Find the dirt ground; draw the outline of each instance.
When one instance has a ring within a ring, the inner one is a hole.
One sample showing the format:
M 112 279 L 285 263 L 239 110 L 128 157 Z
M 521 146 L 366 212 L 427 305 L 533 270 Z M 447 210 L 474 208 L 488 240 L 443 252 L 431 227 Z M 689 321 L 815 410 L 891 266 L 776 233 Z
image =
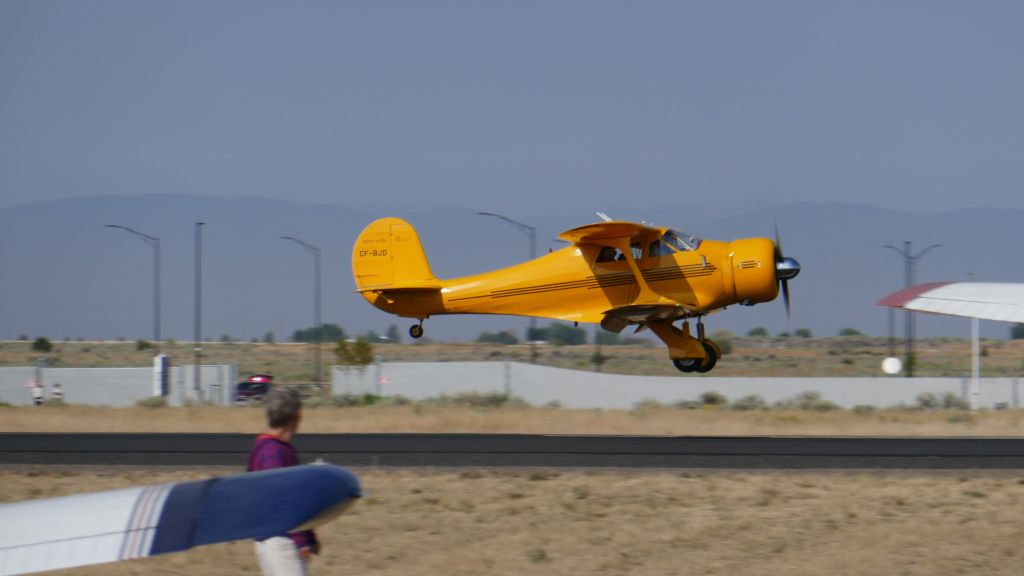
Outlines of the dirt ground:
M 631 410 L 579 410 L 511 407 L 491 408 L 419 405 L 401 406 L 375 406 L 357 407 L 325 407 L 305 409 L 301 433 L 358 433 L 383 432 L 459 433 L 609 434 L 682 435 L 842 435 L 924 436 L 1019 436 L 1024 434 L 1024 411 L 981 412 L 974 414 L 962 411 L 910 411 L 896 410 L 859 414 L 848 411 L 818 412 L 792 410 L 736 411 L 725 409 L 684 410 L 668 407 L 641 407 Z M 219 432 L 256 433 L 263 429 L 265 416 L 259 407 L 111 408 L 80 406 L 0 407 L 0 432 L 169 432 L 206 433 Z
M 935 472 L 705 472 L 581 470 L 419 470 L 357 469 L 367 496 L 344 516 L 319 531 L 325 549 L 312 566 L 313 575 L 566 575 L 599 574 L 663 575 L 898 575 L 1019 574 L 1024 568 L 1024 526 L 1018 513 L 1024 500 L 1024 482 L 1016 472 L 939 473 Z M 174 471 L 133 469 L 17 468 L 0 468 L 1 501 L 52 496 L 134 485 L 187 480 L 230 472 L 224 469 Z M 69 575 L 237 575 L 258 573 L 249 541 L 201 547 L 184 553 L 57 572 Z
M 798 338 L 763 337 L 759 338 L 727 337 L 732 347 L 709 376 L 759 376 L 798 377 L 881 376 L 880 363 L 889 353 L 887 339 L 862 337 Z M 32 351 L 31 341 L 0 341 L 0 366 L 33 366 L 40 358 L 53 367 L 152 366 L 153 349 L 138 349 L 135 342 L 85 342 L 69 340 L 53 341 L 53 351 L 46 353 Z M 291 343 L 207 342 L 203 344 L 204 362 L 212 364 L 237 364 L 241 376 L 253 373 L 273 373 L 282 384 L 313 381 L 312 345 Z M 374 345 L 374 354 L 386 362 L 459 361 L 530 361 L 530 346 L 526 344 L 508 345 L 459 342 L 422 342 Z M 603 346 L 600 352 L 607 360 L 601 368 L 605 373 L 683 376 L 674 368 L 661 343 L 650 341 L 643 345 Z M 935 338 L 918 340 L 916 375 L 961 377 L 970 373 L 970 342 L 964 339 Z M 982 377 L 1016 377 L 1024 373 L 1024 340 L 984 340 L 982 344 Z M 595 370 L 591 360 L 596 350 L 592 344 L 572 346 L 537 346 L 538 364 L 580 370 Z M 161 350 L 169 355 L 172 365 L 191 363 L 193 355 L 192 343 L 165 341 Z M 325 368 L 336 362 L 333 342 L 322 346 L 322 361 Z

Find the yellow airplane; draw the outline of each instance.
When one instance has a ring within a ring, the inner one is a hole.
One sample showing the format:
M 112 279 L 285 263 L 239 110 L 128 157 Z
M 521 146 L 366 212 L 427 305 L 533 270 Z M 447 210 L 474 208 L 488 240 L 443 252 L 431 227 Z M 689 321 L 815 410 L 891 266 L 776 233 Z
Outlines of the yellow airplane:
M 600 324 L 603 329 L 617 333 L 631 325 L 649 329 L 667 345 L 670 358 L 681 372 L 709 372 L 722 356 L 719 346 L 705 335 L 702 317 L 731 305 L 751 305 L 776 299 L 781 285 L 788 315 L 789 307 L 788 281 L 798 275 L 801 266 L 795 259 L 783 257 L 776 232 L 776 242 L 766 238 L 741 239 L 728 242 L 705 240 L 675 229 L 625 221 L 614 221 L 599 213 L 605 221 L 567 230 L 558 237 L 572 245 L 511 267 L 460 278 L 438 280 L 432 272 L 414 226 L 398 218 L 382 218 L 371 223 L 361 232 L 353 248 L 352 263 L 357 291 L 375 307 L 398 316 L 420 320 L 408 331 L 414 339 L 423 336 L 422 320 L 440 314 L 506 314 Z M 690 334 L 689 320 L 697 318 L 696 337 Z

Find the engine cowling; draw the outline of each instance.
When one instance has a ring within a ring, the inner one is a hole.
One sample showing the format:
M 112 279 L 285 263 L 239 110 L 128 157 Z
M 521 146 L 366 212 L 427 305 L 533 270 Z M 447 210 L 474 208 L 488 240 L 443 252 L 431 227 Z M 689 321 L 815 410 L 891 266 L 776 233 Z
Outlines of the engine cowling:
M 775 244 L 767 238 L 736 239 L 730 243 L 730 261 L 736 298 L 738 303 L 745 305 L 772 301 L 778 296 L 779 290 L 776 273 L 775 258 Z

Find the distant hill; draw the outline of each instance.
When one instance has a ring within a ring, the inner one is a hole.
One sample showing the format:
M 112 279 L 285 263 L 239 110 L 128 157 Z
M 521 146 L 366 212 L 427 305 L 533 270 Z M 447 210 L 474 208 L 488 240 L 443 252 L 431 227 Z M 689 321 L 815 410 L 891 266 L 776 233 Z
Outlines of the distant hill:
M 163 249 L 163 335 L 168 338 L 191 340 L 193 328 L 194 221 L 204 221 L 203 338 L 217 340 L 226 335 L 245 340 L 273 331 L 279 341 L 287 340 L 293 331 L 313 324 L 312 258 L 297 245 L 280 239 L 283 234 L 298 237 L 322 249 L 324 269 L 324 321 L 339 324 L 352 334 L 373 330 L 382 333 L 395 322 L 403 335 L 410 322 L 378 312 L 354 294 L 349 260 L 353 239 L 367 222 L 384 215 L 404 216 L 418 228 L 435 274 L 445 278 L 517 263 L 527 257 L 527 237 L 500 220 L 476 215 L 476 207 L 413 208 L 397 206 L 347 207 L 339 205 L 306 206 L 259 198 L 229 199 L 182 195 L 130 197 L 98 196 L 0 208 L 0 339 L 44 335 L 50 338 L 149 338 L 152 332 L 152 263 L 150 247 L 123 231 L 104 228 L 104 224 L 122 224 L 161 238 Z M 709 330 L 727 329 L 740 334 L 761 325 L 773 333 L 807 327 L 816 335 L 833 335 L 848 325 L 873 336 L 887 333 L 887 312 L 873 302 L 903 285 L 903 260 L 882 245 L 914 241 L 914 253 L 931 244 L 943 244 L 919 261 L 917 281 L 967 280 L 970 272 L 980 281 L 1024 281 L 1024 257 L 1017 249 L 1024 210 L 975 209 L 933 214 L 909 214 L 853 204 L 818 204 L 808 203 L 755 209 L 711 210 L 678 206 L 636 207 L 610 216 L 675 225 L 703 237 L 719 239 L 772 235 L 775 221 L 779 224 L 785 253 L 800 260 L 804 272 L 792 282 L 793 318 L 788 326 L 781 302 L 728 310 L 707 319 Z M 526 319 L 476 316 L 431 318 L 426 325 L 428 338 L 472 340 L 483 330 L 525 329 Z M 548 212 L 539 206 L 508 215 L 538 227 L 538 250 L 563 246 L 554 239 L 559 231 L 596 220 L 591 210 Z M 969 327 L 965 320 L 923 316 L 917 323 L 920 336 L 965 336 Z M 1006 337 L 1010 326 L 986 321 L 982 331 L 988 337 Z

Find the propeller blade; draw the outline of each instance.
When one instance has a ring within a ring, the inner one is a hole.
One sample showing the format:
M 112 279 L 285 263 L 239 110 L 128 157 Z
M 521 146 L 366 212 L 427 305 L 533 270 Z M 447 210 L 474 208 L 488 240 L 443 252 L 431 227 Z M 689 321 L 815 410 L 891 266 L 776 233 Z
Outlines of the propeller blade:
M 781 260 L 783 256 L 782 247 L 779 229 L 778 223 L 776 220 L 774 224 L 775 238 L 775 243 L 777 255 L 778 259 Z
M 791 321 L 791 316 L 790 295 L 788 287 L 788 280 L 783 280 L 781 281 L 783 296 L 783 298 L 787 316 L 787 322 Z

